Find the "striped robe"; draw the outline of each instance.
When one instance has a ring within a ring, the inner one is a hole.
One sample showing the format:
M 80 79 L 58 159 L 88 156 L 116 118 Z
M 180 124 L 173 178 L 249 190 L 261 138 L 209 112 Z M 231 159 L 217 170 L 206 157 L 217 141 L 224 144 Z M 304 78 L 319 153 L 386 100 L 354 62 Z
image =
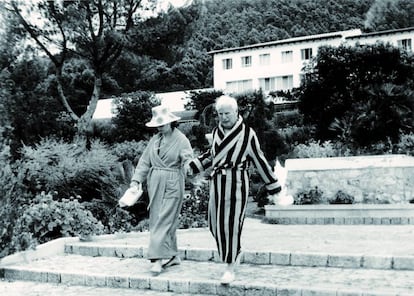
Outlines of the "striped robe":
M 255 131 L 244 124 L 240 115 L 239 119 L 229 133 L 225 134 L 221 126 L 219 126 L 213 130 L 213 140 L 211 149 L 189 163 L 194 173 L 199 173 L 211 167 L 212 169 L 210 184 L 210 194 L 208 216 L 209 229 L 216 241 L 218 252 L 223 262 L 230 263 L 234 263 L 241 249 L 240 239 L 244 220 L 249 190 L 249 180 L 248 167 L 252 161 L 266 185 L 266 189 L 270 195 L 280 191 L 281 187 L 271 168 L 267 162 L 261 149 Z

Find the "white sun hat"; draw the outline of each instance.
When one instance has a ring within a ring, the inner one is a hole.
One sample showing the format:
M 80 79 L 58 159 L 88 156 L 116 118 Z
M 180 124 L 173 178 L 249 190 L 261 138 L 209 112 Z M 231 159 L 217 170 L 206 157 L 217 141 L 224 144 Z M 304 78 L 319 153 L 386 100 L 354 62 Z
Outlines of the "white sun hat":
M 173 122 L 179 120 L 180 118 L 172 113 L 167 106 L 161 105 L 157 106 L 152 108 L 152 119 L 147 124 L 146 122 L 146 126 L 151 127 L 157 127 L 165 125 L 165 124 Z

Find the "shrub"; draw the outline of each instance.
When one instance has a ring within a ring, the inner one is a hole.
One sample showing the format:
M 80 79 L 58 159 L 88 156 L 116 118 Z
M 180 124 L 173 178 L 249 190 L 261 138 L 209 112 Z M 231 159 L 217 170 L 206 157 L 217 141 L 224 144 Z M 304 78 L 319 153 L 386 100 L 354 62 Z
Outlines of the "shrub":
M 294 204 L 300 205 L 311 204 L 319 204 L 322 202 L 323 198 L 323 191 L 322 191 L 317 187 L 315 187 L 315 188 L 308 191 L 302 191 L 297 194 L 294 198 Z
M 148 213 L 147 209 L 148 201 L 147 195 L 146 191 L 143 195 L 143 200 L 138 201 L 135 205 L 131 206 L 132 207 L 121 208 L 116 204 L 109 203 L 102 200 L 97 199 L 87 202 L 82 203 L 85 207 L 85 209 L 89 210 L 93 215 L 96 218 L 104 225 L 104 233 L 129 232 L 137 230 L 139 223 L 146 218 Z
M 25 209 L 22 214 L 17 220 L 11 245 L 17 251 L 31 248 L 37 245 L 60 237 L 77 236 L 83 238 L 91 235 L 103 233 L 104 227 L 101 222 L 94 218 L 91 212 L 87 210 L 77 199 L 63 199 L 60 201 L 54 200 L 53 194 L 49 194 L 41 193 L 34 199 L 32 204 Z
M 96 119 L 91 122 L 91 129 L 88 134 L 89 138 L 99 139 L 108 143 L 112 143 L 116 140 L 118 132 L 116 128 L 115 124 L 113 124 L 111 119 Z
M 208 133 L 211 132 L 206 126 L 202 125 L 196 125 L 192 126 L 192 135 L 189 139 L 193 147 L 199 149 L 200 151 L 204 151 L 209 148 L 210 145 L 209 145 L 208 141 L 205 136 L 207 132 Z
M 279 134 L 284 138 L 285 142 L 289 145 L 295 145 L 299 143 L 305 143 L 309 141 L 313 132 L 312 128 L 307 126 L 302 126 L 300 127 L 291 127 L 280 129 L 279 130 Z
M 396 145 L 396 149 L 397 153 L 400 153 L 409 155 L 414 156 L 414 133 L 411 133 L 407 134 L 401 135 L 399 141 Z
M 119 142 L 137 140 L 137 141 L 147 139 L 148 135 L 153 131 L 144 124 L 150 120 L 152 115 L 151 112 L 152 106 L 159 105 L 159 101 L 152 92 L 137 91 L 133 93 L 125 94 L 121 97 L 114 100 L 117 112 L 116 116 L 112 120 L 112 122 L 115 126 L 117 133 L 115 136 L 115 140 Z
M 0 170 L 0 249 L 0 258 L 8 255 L 16 251 L 11 244 L 15 231 L 16 220 L 18 219 L 26 207 L 28 202 L 32 199 L 32 195 L 28 191 L 25 185 L 25 175 L 23 170 L 19 169 L 18 163 L 16 166 L 5 161 L 2 160 Z
M 337 151 L 336 151 L 334 146 L 331 141 L 326 141 L 322 143 L 318 141 L 311 140 L 308 144 L 300 144 L 294 148 L 294 152 L 293 150 L 294 155 L 298 158 L 310 158 L 329 157 L 333 157 L 338 155 Z
M 195 187 L 191 189 L 190 194 L 186 195 L 184 199 L 180 216 L 180 221 L 179 228 L 183 228 L 185 229 L 190 228 L 207 227 L 207 218 L 209 195 L 209 186 L 207 182 L 205 182 L 199 187 Z
M 274 126 L 276 126 L 279 128 L 286 128 L 299 126 L 303 126 L 303 115 L 301 115 L 297 109 L 293 110 L 289 110 L 275 113 L 272 120 Z
M 111 152 L 107 146 L 98 141 L 93 141 L 89 150 L 86 147 L 86 142 L 81 140 L 69 143 L 52 139 L 45 139 L 33 147 L 28 146 L 24 146 L 22 155 L 21 167 L 26 174 L 27 181 L 32 193 L 37 193 L 42 191 L 49 192 L 58 191 L 60 198 L 68 198 L 71 196 L 79 196 L 86 200 L 90 200 L 93 198 L 101 198 L 109 200 L 116 201 L 120 195 L 122 190 L 119 185 L 128 182 L 122 178 L 125 176 L 124 168 L 118 161 L 116 156 Z
M 123 161 L 128 160 L 132 162 L 134 166 L 136 166 L 140 157 L 142 154 L 148 142 L 146 141 L 136 141 L 132 140 L 134 141 L 125 141 L 120 143 L 116 143 L 112 145 L 111 146 L 111 152 L 117 157 L 118 161 L 123 162 Z
M 329 203 L 332 204 L 353 204 L 354 202 L 354 197 L 340 190 L 335 194 L 334 198 L 329 200 Z

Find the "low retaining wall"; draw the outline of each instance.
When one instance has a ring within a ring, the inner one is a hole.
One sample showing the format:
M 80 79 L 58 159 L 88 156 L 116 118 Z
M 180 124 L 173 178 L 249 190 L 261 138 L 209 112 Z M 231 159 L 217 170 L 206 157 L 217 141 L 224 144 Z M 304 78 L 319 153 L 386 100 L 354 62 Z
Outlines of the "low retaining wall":
M 388 203 L 395 204 L 399 203 L 408 204 L 410 200 L 414 199 L 414 157 L 403 155 L 383 155 L 379 156 L 364 156 L 344 157 L 322 158 L 288 159 L 285 163 L 285 167 L 287 171 L 286 184 L 287 194 L 294 196 L 300 192 L 308 192 L 316 187 L 323 191 L 324 203 L 333 198 L 339 190 L 354 197 L 356 203 Z
M 265 205 L 265 220 L 270 223 L 285 224 L 414 224 L 414 204 L 354 204 L 350 205 L 293 205 L 287 206 Z

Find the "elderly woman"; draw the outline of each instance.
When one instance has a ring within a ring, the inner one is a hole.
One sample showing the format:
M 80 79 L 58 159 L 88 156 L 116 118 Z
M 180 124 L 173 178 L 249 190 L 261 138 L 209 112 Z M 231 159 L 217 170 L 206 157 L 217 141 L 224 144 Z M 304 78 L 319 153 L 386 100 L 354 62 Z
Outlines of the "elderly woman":
M 151 121 L 146 124 L 149 127 L 155 127 L 159 130 L 150 140 L 139 161 L 131 181 L 131 187 L 140 188 L 141 184 L 146 180 L 148 189 L 149 199 L 149 214 L 150 240 L 148 252 L 148 258 L 153 264 L 151 271 L 156 274 L 160 273 L 164 267 L 180 264 L 180 260 L 178 253 L 176 231 L 179 222 L 178 218 L 180 213 L 184 194 L 184 183 L 189 161 L 193 158 L 193 151 L 190 142 L 183 133 L 176 128 L 178 126 L 177 122 L 180 118 L 171 113 L 167 107 L 161 105 L 153 108 Z M 168 261 L 163 264 L 163 259 Z

